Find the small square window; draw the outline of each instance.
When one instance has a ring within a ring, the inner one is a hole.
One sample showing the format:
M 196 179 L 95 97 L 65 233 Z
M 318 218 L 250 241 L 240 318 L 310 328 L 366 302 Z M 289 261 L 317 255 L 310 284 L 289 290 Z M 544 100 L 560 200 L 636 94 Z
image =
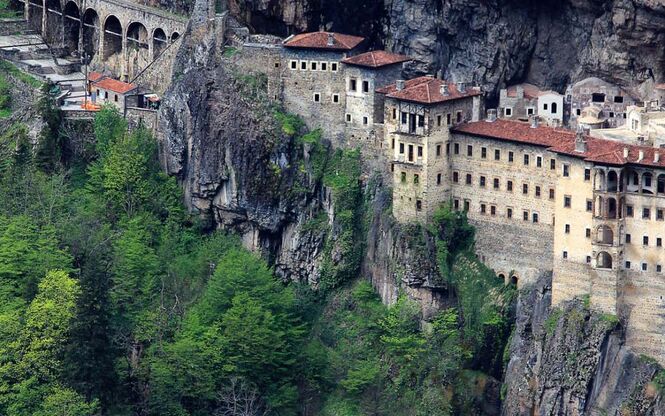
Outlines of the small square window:
M 586 181 L 590 181 L 591 175 L 591 170 L 589 168 L 585 168 L 584 173 L 584 180 Z
M 315 102 L 319 102 L 321 101 L 321 97 L 320 93 L 314 93 L 313 96 L 313 101 Z
M 585 231 L 585 236 L 586 238 L 590 238 L 591 236 L 591 230 L 590 228 L 586 228 Z
M 562 255 L 563 259 L 567 259 L 568 257 L 568 253 L 567 251 L 563 251 Z
M 570 224 L 565 224 L 564 231 L 566 234 L 570 234 Z
M 634 215 L 634 210 L 632 205 L 626 205 L 626 217 L 633 217 Z
M 529 212 L 525 210 L 523 212 L 523 219 L 524 221 L 528 221 L 529 219 Z
M 307 70 L 308 64 L 308 62 L 306 61 L 301 61 L 300 64 L 300 69 L 303 70 Z
M 586 202 L 586 210 L 587 212 L 591 212 L 593 209 L 593 201 L 591 199 L 587 199 Z
M 413 183 L 417 185 L 418 183 L 419 185 L 419 174 L 414 174 L 414 178 Z

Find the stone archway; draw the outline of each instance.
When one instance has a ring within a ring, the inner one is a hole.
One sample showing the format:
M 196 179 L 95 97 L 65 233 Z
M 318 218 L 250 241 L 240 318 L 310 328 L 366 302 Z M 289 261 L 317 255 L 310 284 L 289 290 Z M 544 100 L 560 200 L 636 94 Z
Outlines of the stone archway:
M 612 269 L 613 260 L 611 255 L 608 252 L 602 251 L 598 253 L 596 260 L 596 266 L 597 268 L 608 269 Z
M 83 16 L 83 29 L 82 33 L 83 37 L 83 51 L 88 57 L 88 63 L 97 54 L 99 46 L 100 22 L 97 12 L 93 9 L 87 9 Z
M 122 26 L 118 18 L 113 15 L 109 15 L 106 19 L 103 26 L 104 34 L 103 54 L 102 58 L 106 61 L 112 58 L 122 57 L 122 43 L 123 33 Z
M 171 43 L 175 42 L 180 36 L 180 34 L 176 31 L 174 31 L 170 37 Z
M 127 41 L 126 46 L 127 68 L 127 74 L 131 80 L 136 75 L 152 61 L 152 58 L 150 54 L 150 41 L 147 29 L 141 22 L 133 22 L 128 25 L 126 36 Z
M 43 1 L 39 0 L 28 0 L 28 15 L 29 13 L 28 22 L 30 27 L 35 30 L 41 33 L 42 29 L 43 5 Z
M 53 47 L 59 47 L 63 46 L 63 14 L 61 5 L 59 0 L 46 0 L 46 27 L 43 36 L 47 44 Z
M 168 45 L 168 41 L 164 29 L 158 28 L 154 30 L 152 38 L 153 46 L 153 59 L 156 59 Z
M 81 27 L 80 12 L 77 4 L 73 0 L 66 3 L 64 10 L 64 46 L 68 53 L 78 52 L 79 48 L 79 43 L 81 31 Z

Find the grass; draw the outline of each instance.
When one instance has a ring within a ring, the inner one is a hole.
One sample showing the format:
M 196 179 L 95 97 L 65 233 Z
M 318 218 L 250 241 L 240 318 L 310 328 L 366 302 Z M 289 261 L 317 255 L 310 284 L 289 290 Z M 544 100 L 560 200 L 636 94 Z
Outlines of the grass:
M 34 88 L 39 88 L 42 86 L 42 82 L 36 78 L 22 71 L 11 63 L 5 60 L 0 59 L 0 72 L 5 73 L 11 75 Z

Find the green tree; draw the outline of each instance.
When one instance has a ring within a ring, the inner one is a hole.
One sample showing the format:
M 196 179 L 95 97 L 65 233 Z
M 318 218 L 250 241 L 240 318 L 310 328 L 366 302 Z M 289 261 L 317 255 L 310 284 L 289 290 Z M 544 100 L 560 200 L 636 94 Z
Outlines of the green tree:
M 43 401 L 39 409 L 33 416 L 92 416 L 98 414 L 99 406 L 96 401 L 91 402 L 87 402 L 84 397 L 73 390 L 59 386 L 55 386 L 49 393 Z

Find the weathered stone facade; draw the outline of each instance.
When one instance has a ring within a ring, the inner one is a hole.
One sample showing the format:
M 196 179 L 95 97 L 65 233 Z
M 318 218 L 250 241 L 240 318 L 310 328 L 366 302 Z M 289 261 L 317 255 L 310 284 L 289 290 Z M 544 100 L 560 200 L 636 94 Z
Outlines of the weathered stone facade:
M 589 106 L 597 107 L 600 111 L 600 117 L 604 123 L 604 127 L 608 127 L 612 128 L 621 126 L 625 123 L 627 106 L 635 104 L 635 100 L 620 87 L 597 78 L 588 78 L 571 85 L 566 92 L 566 100 L 570 113 L 570 126 L 574 128 L 577 127 L 577 119 L 583 115 L 583 110 Z

